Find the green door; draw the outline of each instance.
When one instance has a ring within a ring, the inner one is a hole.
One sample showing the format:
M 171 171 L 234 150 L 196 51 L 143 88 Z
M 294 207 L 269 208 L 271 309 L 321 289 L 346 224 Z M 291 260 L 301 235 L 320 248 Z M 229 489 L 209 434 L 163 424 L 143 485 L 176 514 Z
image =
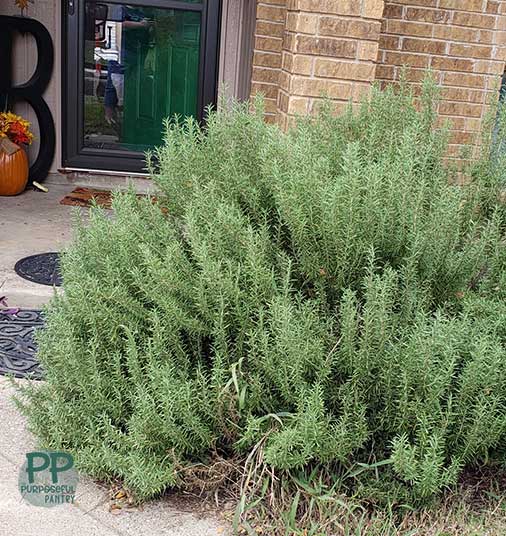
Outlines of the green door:
M 200 14 L 194 12 L 145 8 L 141 12 L 132 10 L 133 25 L 123 24 L 124 90 L 122 133 L 122 142 L 128 148 L 143 150 L 161 143 L 164 119 L 175 115 L 186 116 L 196 116 L 197 111 L 199 66 L 200 34 Z
M 116 0 L 74 0 L 75 11 L 67 16 L 66 80 L 65 121 L 66 131 L 65 162 L 68 167 L 144 172 L 146 168 L 145 151 L 162 144 L 165 120 L 176 116 L 203 119 L 205 107 L 216 102 L 216 79 L 220 0 L 136 0 L 131 4 Z

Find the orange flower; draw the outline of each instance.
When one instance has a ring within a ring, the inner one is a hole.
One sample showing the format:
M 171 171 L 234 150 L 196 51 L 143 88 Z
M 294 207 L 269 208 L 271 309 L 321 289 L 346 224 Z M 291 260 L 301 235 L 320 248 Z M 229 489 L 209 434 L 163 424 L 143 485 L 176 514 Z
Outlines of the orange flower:
M 28 8 L 28 4 L 30 3 L 34 3 L 34 1 L 32 0 L 15 0 L 15 5 L 17 5 L 21 10 L 23 14 L 24 10 Z
M 11 112 L 2 112 L 0 115 L 0 138 L 9 138 L 14 143 L 19 144 L 30 144 L 33 140 L 33 135 L 30 129 L 30 122 Z

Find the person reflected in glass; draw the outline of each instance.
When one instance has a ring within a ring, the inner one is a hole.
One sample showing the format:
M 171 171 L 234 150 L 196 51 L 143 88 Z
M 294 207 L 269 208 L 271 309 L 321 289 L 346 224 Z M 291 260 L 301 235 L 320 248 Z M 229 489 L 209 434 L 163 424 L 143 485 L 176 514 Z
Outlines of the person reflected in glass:
M 116 88 L 113 79 L 113 74 L 128 75 L 130 65 L 135 63 L 138 52 L 136 45 L 139 41 L 143 41 L 149 34 L 153 21 L 145 16 L 146 9 L 139 8 L 129 5 L 121 7 L 122 13 L 121 32 L 122 38 L 121 63 L 115 60 L 109 60 L 107 64 L 108 75 L 104 93 L 104 98 L 105 118 L 108 124 L 117 124 L 117 109 L 119 100 Z

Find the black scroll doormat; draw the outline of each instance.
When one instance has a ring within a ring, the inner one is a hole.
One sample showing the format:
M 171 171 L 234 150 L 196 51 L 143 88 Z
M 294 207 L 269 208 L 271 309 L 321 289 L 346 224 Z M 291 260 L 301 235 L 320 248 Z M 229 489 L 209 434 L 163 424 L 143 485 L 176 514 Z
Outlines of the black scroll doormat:
M 61 286 L 62 282 L 59 267 L 59 254 L 55 252 L 50 252 L 30 256 L 19 260 L 14 267 L 15 271 L 19 276 L 32 282 L 50 286 Z
M 26 310 L 20 310 L 15 314 L 7 314 L 0 312 L 0 374 L 6 375 L 11 374 L 18 378 L 23 378 L 42 379 L 43 375 L 41 367 L 36 358 L 36 345 L 34 341 L 34 333 L 36 329 L 42 328 L 44 323 L 40 311 L 36 310 L 24 309 Z

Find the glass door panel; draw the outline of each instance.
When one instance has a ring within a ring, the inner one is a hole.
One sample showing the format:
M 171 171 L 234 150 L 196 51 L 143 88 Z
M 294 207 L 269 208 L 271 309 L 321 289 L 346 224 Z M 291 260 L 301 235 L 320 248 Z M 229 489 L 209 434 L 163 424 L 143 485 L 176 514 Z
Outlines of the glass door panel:
M 162 143 L 164 119 L 174 116 L 193 116 L 200 120 L 205 106 L 216 101 L 216 60 L 218 16 L 218 0 L 203 2 L 191 0 L 173 2 L 160 0 L 139 1 L 135 4 L 128 4 L 115 0 L 100 2 L 93 0 L 71 0 L 77 7 L 73 13 L 67 12 L 66 109 L 65 162 L 67 166 L 129 171 L 142 171 L 145 151 Z
M 175 114 L 182 116 L 197 116 L 201 14 L 197 12 L 126 5 L 99 4 L 106 18 L 99 24 L 105 29 L 105 35 L 96 30 L 92 39 L 85 40 L 84 90 L 84 146 L 136 151 L 144 151 L 161 143 L 163 120 Z M 86 27 L 96 25 L 96 3 L 86 2 Z

